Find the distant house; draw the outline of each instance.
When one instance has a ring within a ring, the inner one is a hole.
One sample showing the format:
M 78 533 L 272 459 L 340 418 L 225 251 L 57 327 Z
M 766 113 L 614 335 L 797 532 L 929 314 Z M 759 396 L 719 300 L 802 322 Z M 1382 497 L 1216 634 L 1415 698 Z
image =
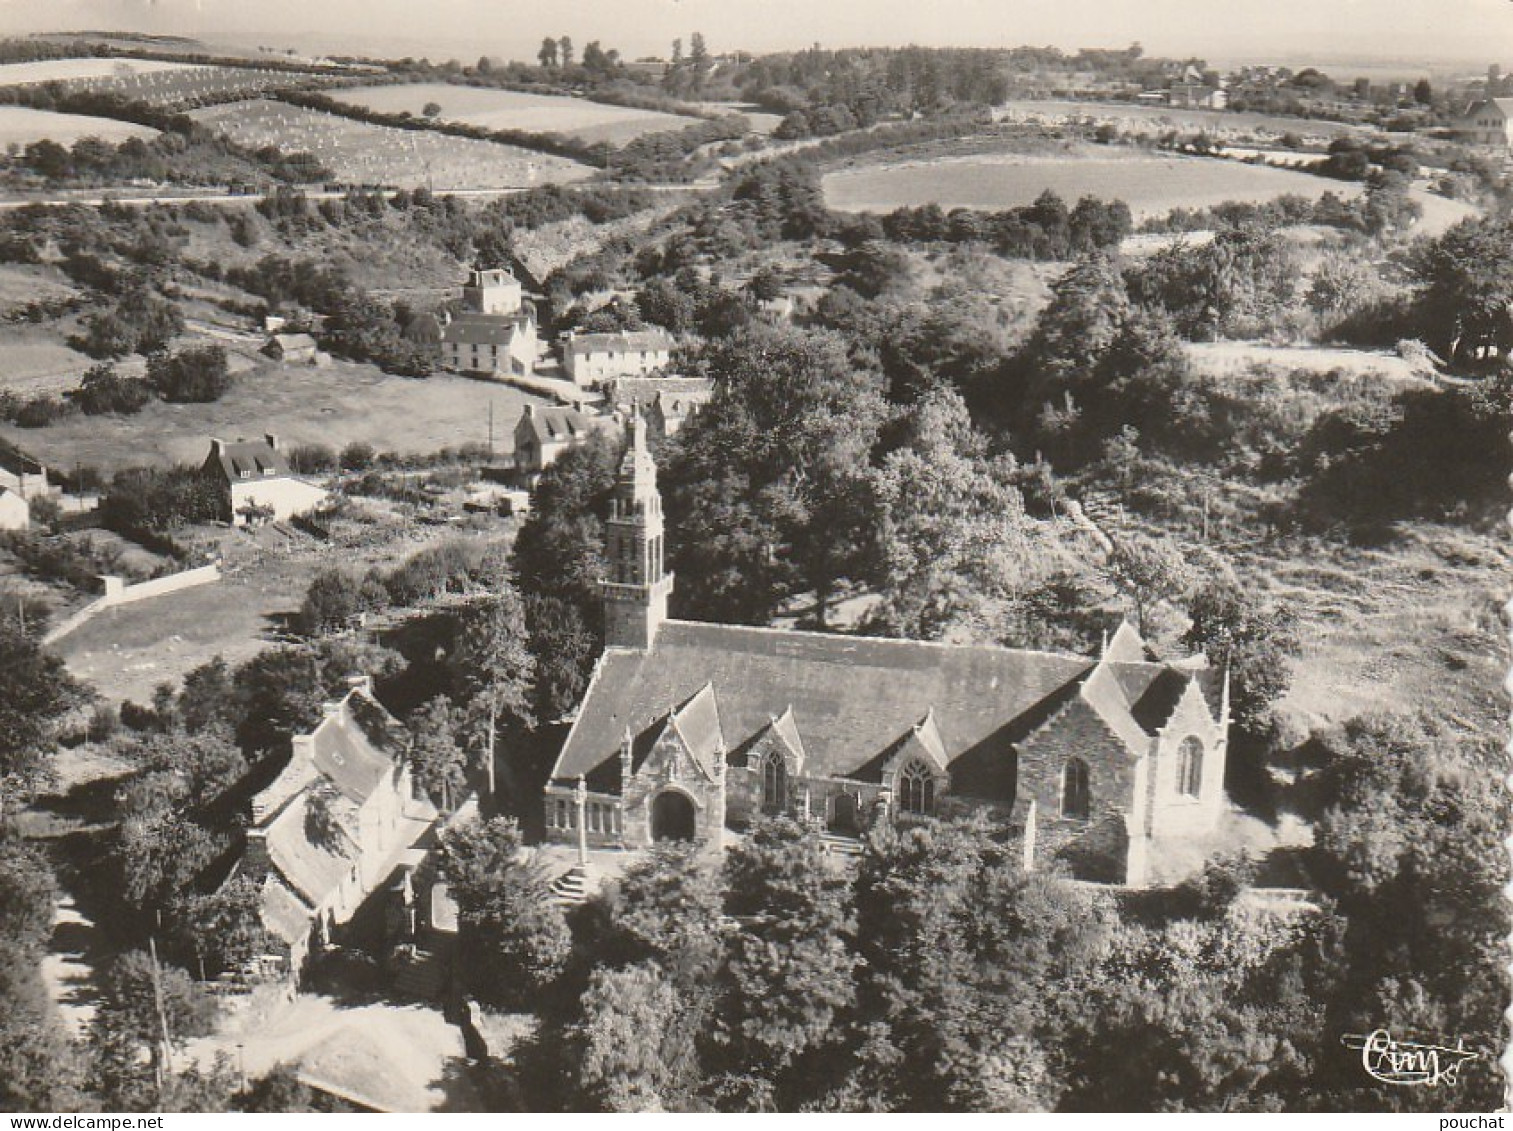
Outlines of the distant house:
M 1513 98 L 1498 97 L 1476 101 L 1455 121 L 1452 128 L 1457 137 L 1472 144 L 1495 146 L 1507 148 L 1513 147 Z
M 319 359 L 319 351 L 315 338 L 308 333 L 273 333 L 260 352 L 272 359 L 289 364 L 316 364 Z
M 563 366 L 569 378 L 579 386 L 591 386 L 620 377 L 643 376 L 668 366 L 675 342 L 664 330 L 654 329 L 611 333 L 566 333 L 562 343 Z
M 217 485 L 223 496 L 223 513 L 234 525 L 241 526 L 261 520 L 282 521 L 315 508 L 329 496 L 326 490 L 295 475 L 288 466 L 276 435 L 268 434 L 262 440 L 229 442 L 218 439 L 211 439 L 211 450 L 201 470 Z
M 533 487 L 541 472 L 548 467 L 568 448 L 583 442 L 593 433 L 612 426 L 613 422 L 605 418 L 591 417 L 573 408 L 557 406 L 543 407 L 527 404 L 515 428 L 514 443 L 517 476 Z
M 0 531 L 26 530 L 30 523 L 30 508 L 27 501 L 14 491 L 0 486 Z
M 1221 87 L 1212 86 L 1200 81 L 1185 81 L 1173 85 L 1169 92 L 1169 101 L 1172 106 L 1191 109 L 1203 109 L 1222 110 L 1228 106 L 1228 93 Z
M 714 388 L 713 382 L 706 378 L 680 377 L 633 377 L 614 380 L 606 385 L 607 404 L 627 414 L 638 409 L 646 421 L 649 436 L 655 441 L 675 434 L 691 415 L 711 399 Z
M 37 460 L 13 445 L 0 441 L 0 487 L 10 491 L 24 499 L 53 494 L 56 488 L 49 482 L 47 468 Z
M 362 903 L 414 856 L 413 850 L 431 830 L 438 814 L 428 801 L 415 795 L 407 758 L 408 732 L 374 697 L 369 679 L 355 679 L 340 702 L 325 704 L 321 722 L 310 733 L 293 737 L 290 762 L 270 785 L 253 797 L 244 853 L 232 874 L 248 876 L 261 886 L 263 925 L 280 941 L 290 974 L 297 975 L 311 947 L 329 944 L 335 929 L 349 922 Z
M 462 290 L 461 312 L 446 318 L 438 336 L 443 367 L 456 372 L 496 375 L 530 375 L 533 371 L 539 346 L 535 308 L 524 301 L 521 284 L 509 269 L 473 270 Z

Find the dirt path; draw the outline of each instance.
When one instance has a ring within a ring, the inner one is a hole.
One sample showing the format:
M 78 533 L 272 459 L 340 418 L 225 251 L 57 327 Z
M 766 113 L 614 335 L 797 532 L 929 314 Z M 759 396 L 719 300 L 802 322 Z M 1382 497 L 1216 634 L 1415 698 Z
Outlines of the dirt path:
M 96 924 L 79 911 L 71 894 L 65 893 L 58 904 L 49 952 L 41 963 L 41 973 L 64 1024 L 72 1037 L 83 1038 L 94 1015 L 97 993 L 94 980 L 95 970 L 89 955 L 98 948 Z

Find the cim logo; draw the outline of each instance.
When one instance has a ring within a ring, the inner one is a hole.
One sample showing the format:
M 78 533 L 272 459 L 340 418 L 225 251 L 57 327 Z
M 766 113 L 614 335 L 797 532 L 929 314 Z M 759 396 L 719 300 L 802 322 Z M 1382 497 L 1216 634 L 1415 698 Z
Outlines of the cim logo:
M 1453 1086 L 1457 1081 L 1460 1068 L 1467 1061 L 1478 1057 L 1476 1052 L 1465 1049 L 1463 1040 L 1458 1038 L 1456 1048 L 1437 1045 L 1395 1040 L 1386 1029 L 1377 1029 L 1366 1035 L 1346 1034 L 1340 1039 L 1346 1047 L 1360 1050 L 1362 1065 L 1367 1074 L 1380 1082 L 1397 1085 L 1420 1085 L 1434 1087 L 1444 1084 Z

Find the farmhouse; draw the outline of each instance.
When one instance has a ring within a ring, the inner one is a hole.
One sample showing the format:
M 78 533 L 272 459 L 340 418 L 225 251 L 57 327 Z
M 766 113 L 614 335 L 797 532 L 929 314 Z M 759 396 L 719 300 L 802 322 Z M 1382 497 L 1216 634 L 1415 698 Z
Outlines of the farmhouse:
M 562 346 L 563 366 L 570 379 L 580 387 L 595 385 L 620 377 L 645 376 L 670 364 L 673 338 L 661 330 L 582 334 L 570 331 L 564 337 Z
M 262 350 L 263 354 L 274 360 L 290 364 L 316 364 L 320 357 L 316 341 L 312 336 L 306 333 L 273 333 Z
M 365 899 L 381 886 L 432 828 L 438 814 L 428 801 L 416 797 L 406 756 L 407 732 L 374 697 L 369 679 L 357 678 L 341 701 L 324 705 L 322 722 L 310 733 L 293 737 L 290 761 L 275 780 L 253 798 L 244 852 L 232 874 L 250 877 L 261 886 L 263 923 L 282 943 L 290 974 L 297 974 L 312 943 L 321 947 L 330 942 L 333 930 L 347 923 Z
M 567 448 L 583 442 L 592 434 L 614 424 L 606 418 L 591 417 L 575 409 L 562 406 L 543 407 L 527 404 L 515 428 L 514 443 L 517 476 L 533 487 L 543 470 L 551 465 Z
M 30 508 L 28 502 L 13 490 L 0 486 L 0 531 L 26 530 L 30 523 Z
M 605 533 L 610 576 L 602 585 L 607 645 L 544 792 L 548 839 L 635 849 L 666 839 L 698 839 L 717 849 L 726 830 L 766 813 L 787 813 L 852 838 L 879 822 L 978 810 L 1017 834 L 1026 861 L 1056 856 L 1085 878 L 1132 885 L 1145 883 L 1151 849 L 1211 831 L 1222 811 L 1229 711 L 1227 678 L 1198 657 L 1174 663 L 1154 660 L 1134 628 L 1124 624 L 1095 658 L 981 646 L 959 646 L 681 621 L 667 617 L 674 578 L 665 569 L 662 507 L 643 421 L 633 416 Z
M 1475 102 L 1457 119 L 1452 128 L 1456 136 L 1472 144 L 1498 146 L 1506 148 L 1513 147 L 1513 98 L 1495 97 Z
M 262 521 L 282 521 L 315 508 L 329 496 L 325 490 L 293 474 L 282 454 L 277 436 L 268 433 L 262 440 L 229 442 L 212 438 L 210 451 L 202 469 L 222 494 L 223 514 L 233 525 L 241 526 Z
M 538 351 L 536 312 L 531 305 L 523 301 L 521 285 L 507 269 L 473 270 L 464 286 L 461 311 L 446 320 L 440 331 L 440 347 L 443 366 L 451 370 L 466 373 L 529 375 L 533 371 Z

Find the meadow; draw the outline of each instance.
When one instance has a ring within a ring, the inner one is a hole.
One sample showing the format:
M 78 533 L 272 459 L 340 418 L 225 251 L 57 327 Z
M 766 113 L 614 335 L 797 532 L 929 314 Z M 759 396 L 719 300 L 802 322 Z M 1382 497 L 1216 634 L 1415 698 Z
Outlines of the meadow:
M 113 119 L 62 113 L 6 105 L 0 107 L 0 146 L 24 146 L 43 139 L 50 139 L 60 144 L 70 146 L 82 137 L 93 137 L 116 143 L 132 138 L 149 138 L 157 136 L 158 131 L 145 126 Z
M 1030 204 L 1042 191 L 1051 190 L 1070 202 L 1084 195 L 1125 200 L 1137 220 L 1166 214 L 1175 208 L 1203 208 L 1234 200 L 1262 201 L 1290 193 L 1316 200 L 1328 191 L 1345 198 L 1359 194 L 1361 186 L 1293 171 L 1204 158 L 1167 155 L 1136 155 L 1105 157 L 980 153 L 971 155 L 854 166 L 829 173 L 823 181 L 827 206 L 844 211 L 890 211 L 899 207 L 935 203 L 944 208 L 965 207 L 997 210 Z
M 1322 141 L 1345 135 L 1359 135 L 1365 131 L 1359 126 L 1322 120 L 1312 120 L 1241 111 L 1190 109 L 1168 106 L 1151 106 L 1127 103 L 1059 100 L 1010 100 L 995 109 L 995 118 L 1012 121 L 1076 122 L 1111 123 L 1130 133 L 1155 133 L 1170 130 L 1193 131 L 1203 130 L 1214 136 L 1265 134 L 1282 135 L 1291 133 L 1312 141 Z
M 603 142 L 618 147 L 644 134 L 682 129 L 693 123 L 694 119 L 662 112 L 606 104 L 568 96 L 549 95 L 440 83 L 411 84 L 348 88 L 330 93 L 341 102 L 388 114 L 407 112 L 419 118 L 429 102 L 441 107 L 438 120 L 477 126 L 490 130 L 510 129 L 536 133 L 554 133 L 591 143 Z
M 265 99 L 198 109 L 189 116 L 252 150 L 274 144 L 286 153 L 307 152 L 316 156 L 338 182 L 430 188 L 437 190 L 515 188 L 579 180 L 591 174 L 591 168 L 567 159 L 492 142 L 450 136 L 431 131 L 379 126 Z

